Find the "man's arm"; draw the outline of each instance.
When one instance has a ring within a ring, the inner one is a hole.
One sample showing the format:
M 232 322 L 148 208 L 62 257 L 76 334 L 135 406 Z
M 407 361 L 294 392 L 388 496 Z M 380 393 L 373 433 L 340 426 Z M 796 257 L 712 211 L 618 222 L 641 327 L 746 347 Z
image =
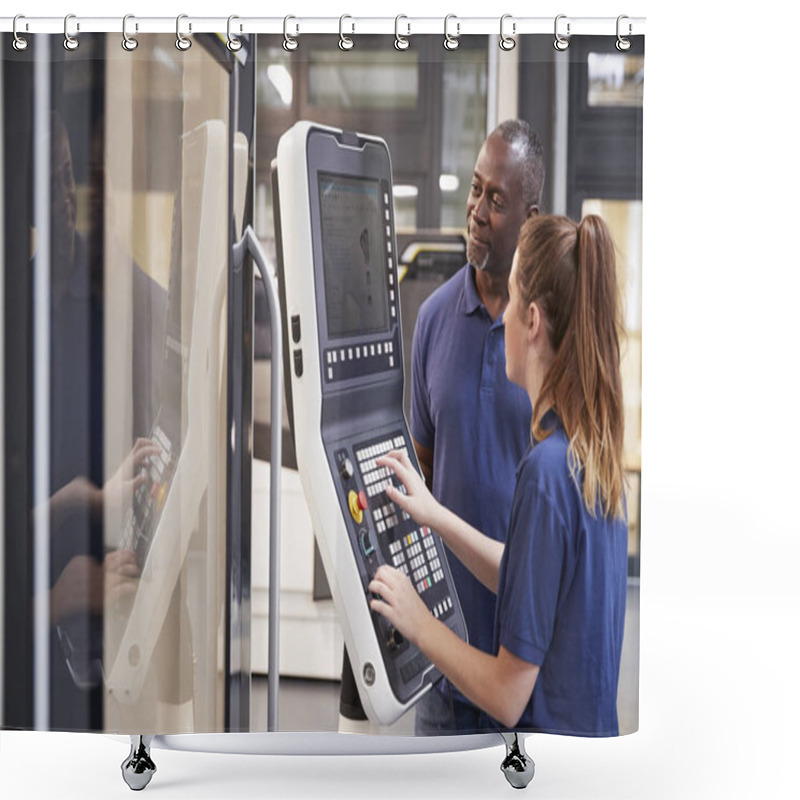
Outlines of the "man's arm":
M 422 446 L 412 435 L 412 442 L 419 462 L 420 468 L 428 490 L 432 492 L 433 478 L 433 449 Z

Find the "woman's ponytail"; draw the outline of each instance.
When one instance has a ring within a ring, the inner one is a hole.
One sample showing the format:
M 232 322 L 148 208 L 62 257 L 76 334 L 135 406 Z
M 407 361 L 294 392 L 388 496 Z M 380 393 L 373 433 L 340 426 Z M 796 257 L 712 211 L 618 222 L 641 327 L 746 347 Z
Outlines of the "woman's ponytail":
M 538 426 L 546 409 L 552 406 L 561 420 L 570 441 L 569 459 L 575 475 L 582 472 L 582 492 L 585 505 L 590 512 L 616 516 L 623 513 L 622 455 L 624 423 L 620 368 L 620 321 L 614 245 L 607 227 L 600 216 L 590 215 L 578 225 L 564 217 L 533 217 L 524 224 L 520 235 L 518 264 L 519 284 L 524 304 L 539 301 L 546 320 L 554 355 L 534 409 L 534 435 L 539 439 L 548 434 Z

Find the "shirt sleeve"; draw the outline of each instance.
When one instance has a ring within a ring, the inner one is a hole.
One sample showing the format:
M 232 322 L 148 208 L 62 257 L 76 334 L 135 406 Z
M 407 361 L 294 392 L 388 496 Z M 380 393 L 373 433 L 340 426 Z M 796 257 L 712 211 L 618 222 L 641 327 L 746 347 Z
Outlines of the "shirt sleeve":
M 412 343 L 411 407 L 411 414 L 410 427 L 413 438 L 424 447 L 433 450 L 435 437 L 435 427 L 432 420 L 430 405 L 430 396 L 426 372 L 427 350 L 427 343 L 426 326 L 424 320 L 420 315 L 415 326 Z
M 556 614 L 567 563 L 567 532 L 563 519 L 551 499 L 541 490 L 521 482 L 517 489 L 505 554 L 506 564 L 505 580 L 498 597 L 499 644 L 516 656 L 534 665 L 541 665 L 550 646 L 556 622 Z

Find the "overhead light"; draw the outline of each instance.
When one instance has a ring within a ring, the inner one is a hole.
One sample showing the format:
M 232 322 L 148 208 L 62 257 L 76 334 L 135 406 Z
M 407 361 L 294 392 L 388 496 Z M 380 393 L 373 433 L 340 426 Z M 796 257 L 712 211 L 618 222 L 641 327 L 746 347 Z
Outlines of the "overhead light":
M 269 80 L 273 85 L 278 93 L 285 107 L 290 107 L 292 103 L 293 93 L 293 81 L 291 75 L 284 65 L 278 64 L 270 64 L 267 69 L 267 76 Z
M 460 183 L 458 176 L 453 174 L 442 174 L 439 178 L 439 187 L 442 192 L 454 192 L 459 189 Z
M 404 199 L 417 197 L 419 192 L 418 187 L 414 185 L 395 184 L 393 188 L 393 193 L 395 198 L 402 198 Z

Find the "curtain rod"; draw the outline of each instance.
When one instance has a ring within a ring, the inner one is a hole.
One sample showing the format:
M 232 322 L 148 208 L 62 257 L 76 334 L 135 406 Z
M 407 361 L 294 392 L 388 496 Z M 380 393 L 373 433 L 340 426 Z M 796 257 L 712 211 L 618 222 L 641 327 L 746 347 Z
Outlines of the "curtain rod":
M 576 35 L 609 35 L 625 37 L 645 34 L 645 17 L 594 18 L 559 15 L 555 17 L 517 17 L 507 14 L 502 17 L 479 18 L 452 14 L 445 17 L 413 17 L 402 15 L 395 17 L 308 17 L 291 15 L 286 17 L 200 17 L 183 14 L 178 17 L 138 17 L 131 15 L 125 16 L 124 29 L 127 35 L 150 33 L 178 33 L 184 37 L 196 33 L 217 33 L 225 35 L 229 30 L 235 36 L 257 33 L 287 35 L 294 37 L 312 33 L 341 35 L 382 34 L 409 37 L 426 34 L 436 34 L 454 38 L 464 35 L 497 34 L 504 38 L 524 34 L 549 34 L 565 38 Z M 123 33 L 123 17 L 86 17 L 70 14 L 65 17 L 42 17 L 19 15 L 15 17 L 0 17 L 0 32 L 18 34 L 63 34 L 76 37 L 83 33 Z

